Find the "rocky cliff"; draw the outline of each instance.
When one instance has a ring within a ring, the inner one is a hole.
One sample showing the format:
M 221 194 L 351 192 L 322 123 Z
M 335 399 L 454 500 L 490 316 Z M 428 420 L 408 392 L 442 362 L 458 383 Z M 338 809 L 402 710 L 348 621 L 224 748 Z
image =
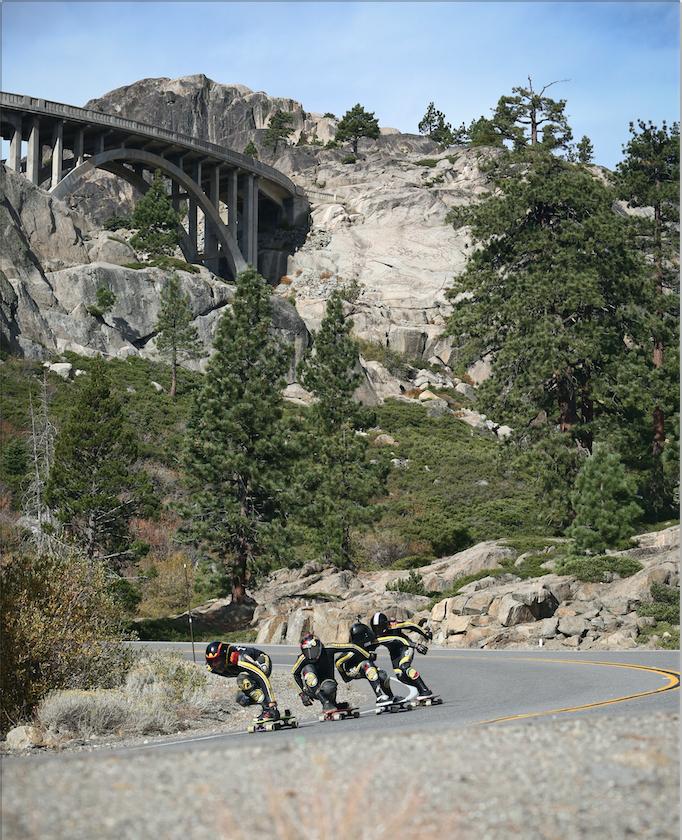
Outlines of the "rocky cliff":
M 466 235 L 444 224 L 448 208 L 474 201 L 489 188 L 480 166 L 491 152 L 454 147 L 442 153 L 430 139 L 386 129 L 378 141 L 361 140 L 356 163 L 347 148 L 327 149 L 317 145 L 296 146 L 300 136 L 323 143 L 334 137 L 337 120 L 305 112 L 300 103 L 250 90 L 241 85 L 220 85 L 200 74 L 178 79 L 145 79 L 88 102 L 87 107 L 180 131 L 241 151 L 249 140 L 258 144 L 261 156 L 305 188 L 312 206 L 312 227 L 305 243 L 290 260 L 278 290 L 283 297 L 295 296 L 297 308 L 310 329 L 319 325 L 329 293 L 340 285 L 357 284 L 359 293 L 350 310 L 358 336 L 416 358 L 450 361 L 450 342 L 441 338 L 449 306 L 444 297 L 454 275 L 463 270 L 469 247 Z M 280 148 L 276 157 L 262 144 L 263 134 L 271 116 L 278 108 L 292 113 L 294 129 L 289 146 Z M 94 218 L 103 218 L 102 206 L 110 216 L 115 198 L 104 186 L 109 176 L 102 176 L 97 188 L 80 196 L 80 205 Z
M 125 356 L 136 355 L 157 360 L 154 326 L 159 312 L 160 292 L 169 272 L 156 268 L 134 269 L 136 254 L 123 237 L 88 228 L 87 222 L 73 214 L 69 208 L 23 178 L 3 169 L 0 181 L 0 233 L 4 244 L 0 258 L 0 323 L 2 346 L 11 352 L 37 359 L 69 351 L 86 355 Z M 183 292 L 189 296 L 195 324 L 207 354 L 211 351 L 213 337 L 220 315 L 233 299 L 235 289 L 202 267 L 194 272 L 178 271 Z M 294 355 L 288 381 L 294 382 L 296 368 L 310 342 L 308 330 L 292 305 L 283 298 L 273 297 L 274 328 L 285 343 L 293 345 Z M 117 296 L 113 308 L 102 316 L 90 312 L 100 285 L 108 288 Z M 194 364 L 205 366 L 206 358 Z

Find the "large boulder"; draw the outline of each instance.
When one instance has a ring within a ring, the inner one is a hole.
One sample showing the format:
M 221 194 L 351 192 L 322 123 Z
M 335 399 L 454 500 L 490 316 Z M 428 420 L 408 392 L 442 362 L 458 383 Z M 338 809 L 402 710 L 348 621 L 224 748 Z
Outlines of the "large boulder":
M 508 546 L 501 540 L 483 542 L 449 557 L 444 558 L 421 568 L 420 572 L 426 589 L 430 591 L 443 591 L 449 588 L 455 579 L 474 573 L 499 567 L 501 562 L 514 559 L 518 552 Z

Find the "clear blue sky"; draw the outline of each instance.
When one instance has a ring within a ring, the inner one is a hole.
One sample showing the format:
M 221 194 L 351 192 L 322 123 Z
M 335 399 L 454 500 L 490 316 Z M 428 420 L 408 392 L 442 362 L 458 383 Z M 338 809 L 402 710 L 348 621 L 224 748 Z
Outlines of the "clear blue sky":
M 222 83 L 238 82 L 258 90 L 299 100 L 307 111 L 342 113 L 358 101 L 378 115 L 381 124 L 414 133 L 428 102 L 432 99 L 454 125 L 488 113 L 499 97 L 530 75 L 539 84 L 558 79 L 571 80 L 552 89 L 557 98 L 564 98 L 576 139 L 586 133 L 593 139 L 596 161 L 611 167 L 619 160 L 629 121 L 639 117 L 656 121 L 679 119 L 679 5 L 675 2 L 444 2 L 204 3 L 10 2 L 2 3 L 2 89 L 79 105 L 107 91 L 145 77 L 204 74 Z

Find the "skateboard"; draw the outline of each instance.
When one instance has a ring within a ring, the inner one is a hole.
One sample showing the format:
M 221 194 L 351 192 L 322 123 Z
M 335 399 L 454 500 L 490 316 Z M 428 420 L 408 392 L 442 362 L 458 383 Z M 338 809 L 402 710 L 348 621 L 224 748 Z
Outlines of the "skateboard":
M 332 720 L 337 721 L 352 718 L 358 718 L 360 714 L 358 708 L 347 708 L 343 709 L 333 709 L 324 711 L 319 716 L 319 720 L 323 722 Z
M 298 721 L 291 713 L 289 709 L 285 709 L 281 717 L 275 720 L 267 720 L 255 719 L 247 728 L 248 733 L 276 731 L 289 728 L 294 729 L 299 727 Z
M 376 707 L 376 714 L 379 715 L 385 713 L 394 713 L 406 711 L 411 711 L 413 707 L 409 701 L 403 700 L 400 701 Z
M 428 706 L 439 705 L 443 703 L 443 699 L 438 696 L 433 696 L 421 700 L 417 700 L 417 699 L 410 701 L 410 705 L 414 708 Z

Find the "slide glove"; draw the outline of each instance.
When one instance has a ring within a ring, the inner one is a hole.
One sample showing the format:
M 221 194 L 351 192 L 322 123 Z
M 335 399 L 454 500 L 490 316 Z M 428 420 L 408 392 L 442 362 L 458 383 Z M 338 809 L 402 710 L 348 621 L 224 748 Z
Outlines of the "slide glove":
M 425 644 L 421 643 L 419 643 L 415 645 L 415 647 L 416 651 L 420 654 L 424 655 L 428 653 L 428 648 Z
M 306 692 L 302 691 L 299 695 L 301 701 L 304 706 L 311 706 L 313 703 L 313 701 Z
M 428 640 L 432 640 L 433 638 L 433 633 L 430 628 L 424 628 L 424 632 Z

